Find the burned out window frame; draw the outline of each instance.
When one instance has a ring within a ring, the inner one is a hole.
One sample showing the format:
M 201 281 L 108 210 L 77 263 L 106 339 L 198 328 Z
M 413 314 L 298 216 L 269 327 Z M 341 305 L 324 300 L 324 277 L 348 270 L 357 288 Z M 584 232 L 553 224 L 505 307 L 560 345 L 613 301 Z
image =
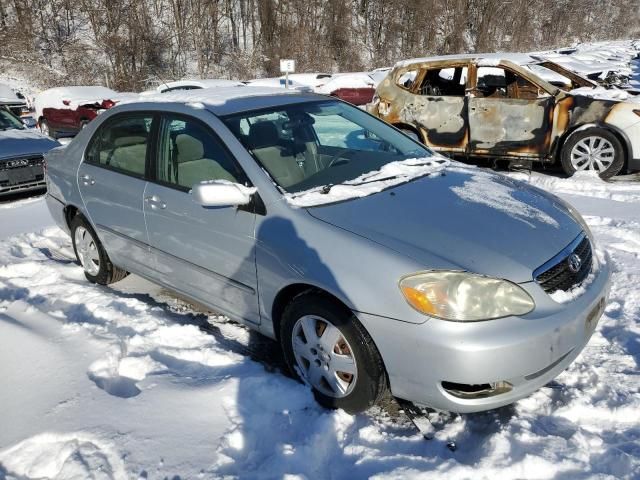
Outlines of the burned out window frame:
M 412 93 L 414 93 L 415 86 L 422 77 L 423 73 L 423 67 L 417 64 L 413 64 L 402 68 L 398 70 L 395 74 L 393 78 L 393 82 L 395 86 L 405 91 Z M 407 87 L 399 82 L 402 75 L 413 71 L 417 71 L 416 76 L 411 86 L 412 87 Z
M 522 78 L 536 87 L 550 97 L 555 97 L 556 93 L 558 89 L 549 84 L 549 86 L 554 88 L 549 88 L 542 84 L 524 71 L 503 62 L 496 65 L 478 65 L 477 62 L 473 62 L 470 66 L 467 82 L 467 93 L 476 94 L 479 92 L 478 85 L 478 72 L 479 68 L 487 67 L 494 68 L 499 68 L 509 72 Z M 479 97 L 476 95 L 477 98 L 481 98 L 499 100 L 515 100 L 534 101 L 541 98 L 539 95 L 534 99 L 513 98 L 505 97 Z
M 448 69 L 467 68 L 467 77 L 464 86 L 464 93 L 461 95 L 437 95 L 435 96 L 450 97 L 463 98 L 468 94 L 471 66 L 469 61 L 460 61 L 449 64 L 439 64 L 441 63 L 427 64 L 423 65 L 420 69 L 420 74 L 414 82 L 412 93 L 423 96 L 427 96 L 420 93 L 423 83 L 428 71 L 433 70 L 438 70 L 440 71 Z

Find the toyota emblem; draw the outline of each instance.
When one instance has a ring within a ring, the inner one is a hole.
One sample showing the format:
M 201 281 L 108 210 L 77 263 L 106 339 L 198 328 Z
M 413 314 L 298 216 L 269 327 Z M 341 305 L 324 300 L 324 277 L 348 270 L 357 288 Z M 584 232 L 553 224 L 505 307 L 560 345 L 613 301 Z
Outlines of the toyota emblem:
M 581 259 L 577 254 L 573 253 L 568 258 L 567 262 L 569 269 L 571 272 L 575 273 L 579 272 L 580 269 L 582 264 L 582 260 Z

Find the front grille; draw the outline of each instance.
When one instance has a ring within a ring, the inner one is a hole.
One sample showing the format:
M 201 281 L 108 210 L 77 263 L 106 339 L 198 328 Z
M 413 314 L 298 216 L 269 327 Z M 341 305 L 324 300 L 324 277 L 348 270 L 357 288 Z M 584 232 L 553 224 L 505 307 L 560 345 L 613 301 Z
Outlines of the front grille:
M 44 169 L 44 161 L 42 155 L 31 155 L 33 156 L 18 157 L 0 160 L 0 192 L 5 193 L 26 188 L 31 189 L 37 186 L 45 186 Z
M 43 165 L 44 161 L 42 155 L 37 155 L 33 156 L 12 158 L 0 161 L 0 171 L 7 170 L 11 170 L 17 168 L 21 168 L 37 166 Z
M 564 255 L 554 264 L 535 276 L 535 279 L 548 294 L 560 290 L 566 291 L 584 280 L 591 270 L 592 264 L 592 250 L 590 242 L 587 236 L 584 236 L 575 248 Z M 571 258 L 575 255 L 580 259 L 580 266 L 577 270 L 570 267 Z

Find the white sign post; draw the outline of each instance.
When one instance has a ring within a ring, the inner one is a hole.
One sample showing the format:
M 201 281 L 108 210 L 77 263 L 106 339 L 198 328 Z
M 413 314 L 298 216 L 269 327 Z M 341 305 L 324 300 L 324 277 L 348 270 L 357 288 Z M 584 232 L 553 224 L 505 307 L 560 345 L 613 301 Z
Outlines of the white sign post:
M 291 59 L 281 59 L 280 62 L 280 71 L 285 74 L 285 88 L 289 88 L 288 78 L 288 74 L 290 73 L 294 73 L 295 71 L 295 60 Z

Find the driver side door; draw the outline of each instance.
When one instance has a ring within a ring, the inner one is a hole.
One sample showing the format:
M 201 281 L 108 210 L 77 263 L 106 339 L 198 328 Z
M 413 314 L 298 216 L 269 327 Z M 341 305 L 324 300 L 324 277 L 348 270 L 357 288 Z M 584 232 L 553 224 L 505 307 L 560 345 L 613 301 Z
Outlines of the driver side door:
M 553 124 L 554 97 L 516 72 L 503 67 L 491 66 L 479 66 L 476 71 L 476 85 L 471 90 L 472 94 L 469 99 L 469 132 L 470 138 L 468 149 L 469 155 L 490 156 L 529 157 L 539 158 L 547 156 L 550 149 L 551 135 Z
M 237 320 L 245 320 L 260 324 L 255 257 L 255 232 L 256 214 L 251 206 L 205 207 L 195 201 L 190 191 L 195 184 L 215 180 L 221 180 L 248 185 L 248 179 L 231 153 L 208 125 L 193 117 L 166 112 L 161 119 L 159 129 L 159 144 L 151 176 L 144 192 L 144 212 L 149 240 L 158 273 L 163 282 L 178 291 Z

